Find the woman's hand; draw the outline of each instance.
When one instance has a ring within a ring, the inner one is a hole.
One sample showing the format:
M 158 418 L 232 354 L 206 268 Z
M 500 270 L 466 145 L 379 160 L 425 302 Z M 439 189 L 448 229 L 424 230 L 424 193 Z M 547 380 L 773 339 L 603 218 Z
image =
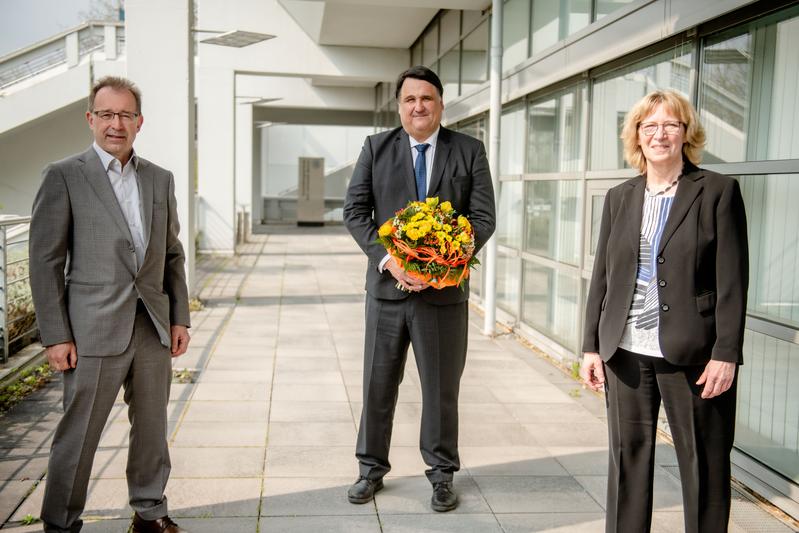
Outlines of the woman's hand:
M 709 399 L 718 396 L 727 391 L 731 386 L 735 377 L 736 367 L 736 363 L 713 360 L 710 360 L 696 383 L 698 385 L 704 385 L 700 398 Z
M 583 358 L 580 373 L 583 383 L 594 391 L 598 391 L 604 389 L 605 378 L 603 362 L 599 354 L 591 352 L 585 352 Z

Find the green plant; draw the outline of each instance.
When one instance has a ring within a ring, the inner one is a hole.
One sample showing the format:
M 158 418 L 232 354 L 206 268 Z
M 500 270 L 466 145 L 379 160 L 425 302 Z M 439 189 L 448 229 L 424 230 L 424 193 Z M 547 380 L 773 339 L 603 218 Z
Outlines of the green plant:
M 31 525 L 36 523 L 39 522 L 39 518 L 34 516 L 30 514 L 26 514 L 22 519 L 21 521 L 23 525 Z
M 42 387 L 52 379 L 53 372 L 48 364 L 46 363 L 37 367 L 22 371 L 17 381 L 8 385 L 0 389 L 0 416 L 28 395 Z
M 578 388 L 574 388 L 576 389 L 571 389 L 569 392 L 569 396 L 574 398 L 578 398 L 581 397 L 581 390 Z
M 579 361 L 573 361 L 570 366 L 570 373 L 572 377 L 576 380 L 580 380 L 580 369 L 581 365 Z

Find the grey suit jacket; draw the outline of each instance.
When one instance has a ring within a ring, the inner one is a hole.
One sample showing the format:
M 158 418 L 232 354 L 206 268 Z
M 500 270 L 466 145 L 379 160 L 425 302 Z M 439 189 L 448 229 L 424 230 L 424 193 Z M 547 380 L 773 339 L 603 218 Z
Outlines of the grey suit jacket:
M 711 359 L 741 363 L 748 283 L 748 248 L 745 210 L 739 184 L 736 180 L 695 166 L 687 162 L 664 229 L 657 255 L 660 347 L 665 359 L 676 365 L 704 365 Z M 638 176 L 611 189 L 606 196 L 587 304 L 583 345 L 583 352 L 598 352 L 606 362 L 614 355 L 621 339 L 632 300 L 635 284 L 646 178 Z
M 382 244 L 376 243 L 378 227 L 411 201 L 417 199 L 414 169 L 409 136 L 401 127 L 367 137 L 349 184 L 344 209 L 344 222 L 358 244 L 368 256 L 366 287 L 368 293 L 375 298 L 396 300 L 409 297 L 409 293 L 398 290 L 394 279 L 388 271 L 379 272 L 378 267 L 386 252 Z M 484 146 L 478 139 L 440 127 L 427 197 L 439 197 L 440 201 L 449 201 L 457 212 L 468 217 L 474 229 L 476 254 L 495 231 L 495 202 L 492 182 Z M 431 304 L 444 305 L 468 300 L 469 288 L 467 280 L 462 288 L 450 287 L 439 290 L 430 288 L 421 292 L 422 297 Z
M 34 200 L 30 231 L 30 282 L 42 343 L 46 346 L 74 340 L 79 355 L 99 356 L 120 354 L 126 349 L 131 338 L 138 298 L 142 299 L 165 347 L 171 344 L 170 325 L 190 325 L 183 247 L 178 239 L 179 230 L 173 175 L 140 157 L 137 169 L 145 235 L 146 251 L 143 263 L 137 271 L 132 237 L 105 170 L 94 149 L 90 147 L 86 152 L 49 165 L 45 170 L 43 182 Z

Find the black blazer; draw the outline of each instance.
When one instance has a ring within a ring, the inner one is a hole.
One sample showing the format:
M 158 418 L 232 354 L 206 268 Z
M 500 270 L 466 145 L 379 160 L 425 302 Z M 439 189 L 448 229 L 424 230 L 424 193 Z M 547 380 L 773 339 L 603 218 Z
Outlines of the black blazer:
M 665 359 L 676 365 L 703 365 L 711 359 L 741 363 L 748 281 L 748 251 L 745 209 L 738 182 L 731 178 L 699 168 L 687 162 L 670 211 L 657 254 L 660 347 Z M 623 332 L 633 296 L 638 258 L 645 186 L 645 177 L 639 176 L 610 189 L 605 199 L 598 244 L 587 303 L 583 345 L 583 352 L 598 352 L 606 362 L 616 351 Z
M 349 183 L 343 213 L 345 225 L 368 257 L 366 291 L 375 298 L 396 300 L 409 297 L 409 293 L 398 290 L 393 276 L 386 270 L 381 274 L 378 270 L 379 263 L 387 253 L 383 245 L 376 243 L 378 227 L 413 200 L 417 199 L 414 169 L 409 136 L 401 127 L 367 137 Z M 428 192 L 429 197 L 438 196 L 441 201 L 449 201 L 457 212 L 468 217 L 474 229 L 476 254 L 495 230 L 495 202 L 491 177 L 483 143 L 472 137 L 441 127 L 439 131 Z M 429 288 L 421 292 L 422 297 L 431 304 L 444 305 L 468 300 L 469 288 L 467 279 L 462 288 L 449 287 L 440 290 Z

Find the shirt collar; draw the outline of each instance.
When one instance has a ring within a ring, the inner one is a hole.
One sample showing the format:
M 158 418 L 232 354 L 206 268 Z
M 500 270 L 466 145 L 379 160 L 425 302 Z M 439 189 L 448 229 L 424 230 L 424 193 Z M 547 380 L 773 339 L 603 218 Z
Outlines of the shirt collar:
M 94 149 L 101 161 L 103 165 L 104 170 L 107 172 L 109 168 L 114 161 L 118 161 L 118 159 L 101 148 L 96 141 L 92 144 Z M 138 157 L 133 149 L 129 162 L 132 162 L 135 169 L 139 168 L 138 167 Z
M 440 125 L 432 135 L 423 141 L 419 141 L 415 139 L 409 135 L 410 144 L 412 148 L 417 145 L 426 143 L 430 145 L 431 147 L 435 148 L 440 129 Z

